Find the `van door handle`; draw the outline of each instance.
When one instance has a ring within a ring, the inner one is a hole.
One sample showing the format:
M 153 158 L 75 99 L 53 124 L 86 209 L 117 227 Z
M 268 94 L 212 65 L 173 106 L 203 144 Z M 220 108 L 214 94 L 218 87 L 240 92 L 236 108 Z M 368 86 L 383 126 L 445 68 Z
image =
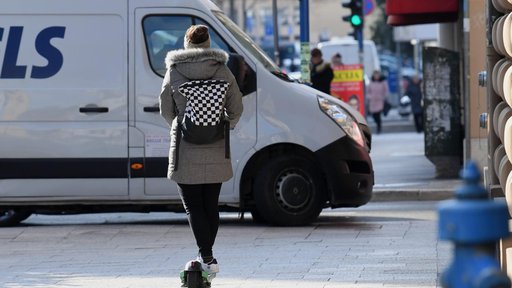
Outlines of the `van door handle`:
M 105 107 L 91 106 L 88 105 L 84 107 L 80 107 L 79 110 L 80 113 L 105 113 L 109 111 L 109 108 L 107 107 Z
M 160 108 L 157 106 L 145 106 L 147 107 L 143 107 L 143 111 L 146 112 L 160 112 Z

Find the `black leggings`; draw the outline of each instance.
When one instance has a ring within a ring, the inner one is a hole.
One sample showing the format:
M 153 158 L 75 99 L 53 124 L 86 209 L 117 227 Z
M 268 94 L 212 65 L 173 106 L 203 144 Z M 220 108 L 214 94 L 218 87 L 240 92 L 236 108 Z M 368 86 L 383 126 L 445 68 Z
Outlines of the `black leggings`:
M 216 237 L 219 225 L 219 216 L 218 201 L 222 183 L 215 183 L 213 184 L 197 184 L 193 185 L 185 184 L 178 184 L 179 191 L 188 219 L 191 228 L 197 243 L 200 255 L 204 258 L 213 256 L 213 252 L 212 250 Z
M 377 126 L 377 134 L 379 134 L 380 133 L 382 128 L 381 129 L 382 125 L 381 116 L 381 112 L 376 112 L 378 113 L 372 113 L 372 116 Z
M 414 121 L 416 130 L 418 133 L 423 132 L 423 113 L 414 113 Z

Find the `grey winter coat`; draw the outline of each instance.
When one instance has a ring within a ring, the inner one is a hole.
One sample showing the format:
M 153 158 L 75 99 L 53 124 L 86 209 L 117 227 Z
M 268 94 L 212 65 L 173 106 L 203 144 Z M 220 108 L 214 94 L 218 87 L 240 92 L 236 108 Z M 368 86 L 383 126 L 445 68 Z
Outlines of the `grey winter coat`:
M 169 156 L 168 177 L 178 183 L 183 184 L 195 184 L 220 183 L 229 180 L 233 175 L 231 160 L 226 158 L 225 151 L 225 140 L 223 139 L 211 144 L 198 145 L 189 143 L 181 139 L 179 146 L 179 151 L 176 151 L 178 121 L 182 121 L 185 112 L 186 98 L 177 90 L 180 85 L 191 80 L 207 79 L 226 80 L 230 85 L 226 95 L 224 104 L 225 114 L 225 119 L 229 120 L 231 128 L 235 126 L 239 119 L 243 110 L 242 96 L 236 81 L 230 70 L 227 68 L 228 54 L 220 49 L 196 49 L 176 50 L 168 53 L 165 60 L 167 69 L 160 96 L 160 112 L 171 128 L 171 142 Z M 176 161 L 176 153 L 179 153 L 179 162 L 176 170 L 174 168 Z

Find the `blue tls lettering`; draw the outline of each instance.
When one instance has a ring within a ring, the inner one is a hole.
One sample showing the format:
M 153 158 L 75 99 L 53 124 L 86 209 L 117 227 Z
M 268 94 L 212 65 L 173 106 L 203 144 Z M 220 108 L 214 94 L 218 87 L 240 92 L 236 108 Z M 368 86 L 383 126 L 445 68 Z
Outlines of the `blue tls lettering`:
M 63 53 L 50 43 L 53 38 L 64 38 L 65 31 L 66 27 L 56 26 L 43 29 L 37 36 L 35 40 L 35 47 L 38 54 L 46 59 L 48 63 L 46 66 L 33 66 L 30 77 L 36 79 L 48 78 L 54 76 L 61 68 L 63 64 Z M 1 69 L 0 78 L 9 79 L 22 79 L 26 77 L 27 65 L 18 65 L 18 59 L 24 26 L 12 26 L 9 30 L 3 62 Z M 2 41 L 4 28 L 0 28 L 0 41 Z
M 26 73 L 27 66 L 23 65 L 17 65 L 17 61 L 21 40 L 23 29 L 23 27 L 18 26 L 14 26 L 10 28 L 10 29 L 5 52 L 0 78 L 10 78 L 8 79 L 24 78 Z
M 55 47 L 50 43 L 52 38 L 64 38 L 65 31 L 65 27 L 57 26 L 49 27 L 41 31 L 38 35 L 36 39 L 35 46 L 38 53 L 42 56 L 47 59 L 48 63 L 46 66 L 33 66 L 31 74 L 31 78 L 39 79 L 52 77 L 54 75 L 60 70 L 63 64 L 63 56 L 61 52 Z

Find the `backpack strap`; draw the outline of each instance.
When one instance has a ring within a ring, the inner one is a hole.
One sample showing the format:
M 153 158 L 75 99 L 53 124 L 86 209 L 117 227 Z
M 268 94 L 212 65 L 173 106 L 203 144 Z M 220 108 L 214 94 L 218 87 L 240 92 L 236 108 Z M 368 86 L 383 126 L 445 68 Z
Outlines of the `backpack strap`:
M 178 170 L 179 156 L 179 150 L 182 136 L 181 125 L 182 124 L 178 123 L 177 128 L 176 142 L 175 157 L 175 161 L 173 169 L 173 171 L 177 171 Z
M 226 159 L 230 159 L 230 122 L 224 120 L 224 130 L 225 148 L 225 157 Z

